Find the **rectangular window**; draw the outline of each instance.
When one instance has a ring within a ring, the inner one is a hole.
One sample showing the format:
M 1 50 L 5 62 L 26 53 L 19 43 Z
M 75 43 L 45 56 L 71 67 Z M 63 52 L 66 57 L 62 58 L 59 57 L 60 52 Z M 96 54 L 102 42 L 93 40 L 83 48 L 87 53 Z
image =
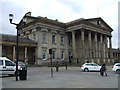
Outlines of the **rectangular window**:
M 52 50 L 52 59 L 56 60 L 55 59 L 55 50 Z
M 64 60 L 64 51 L 61 51 L 61 59 Z
M 55 44 L 55 35 L 52 35 L 52 44 Z
M 42 59 L 45 60 L 47 59 L 46 54 L 47 50 L 43 50 L 42 53 Z
M 62 35 L 61 40 L 61 44 L 64 44 L 64 37 Z
M 42 36 L 43 40 L 43 43 L 46 43 L 47 42 L 46 33 L 43 33 L 43 38 Z

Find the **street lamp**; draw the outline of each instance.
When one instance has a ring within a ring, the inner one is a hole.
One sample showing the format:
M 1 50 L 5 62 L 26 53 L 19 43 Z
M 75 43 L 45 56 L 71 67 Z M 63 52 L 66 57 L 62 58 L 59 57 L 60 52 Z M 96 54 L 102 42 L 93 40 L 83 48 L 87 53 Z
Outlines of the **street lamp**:
M 17 33 L 16 48 L 16 81 L 18 81 L 18 57 L 19 53 L 18 48 L 18 37 L 19 33 L 18 32 L 19 28 L 19 24 L 14 23 L 12 22 L 13 18 L 13 14 L 9 14 L 9 18 L 10 24 L 16 25 Z M 23 18 L 23 23 L 25 26 L 26 20 L 26 18 Z

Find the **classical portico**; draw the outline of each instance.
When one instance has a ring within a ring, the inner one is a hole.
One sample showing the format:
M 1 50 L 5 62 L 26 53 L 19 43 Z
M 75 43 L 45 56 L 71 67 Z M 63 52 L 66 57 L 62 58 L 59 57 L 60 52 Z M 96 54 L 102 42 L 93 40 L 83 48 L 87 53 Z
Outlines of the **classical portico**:
M 71 35 L 72 39 L 72 47 L 73 55 L 73 59 L 77 59 L 78 58 L 79 60 L 83 60 L 83 61 L 87 60 L 91 62 L 104 63 L 104 62 L 109 63 L 114 62 L 113 58 L 112 49 L 111 34 L 111 30 L 107 30 L 109 29 L 104 27 L 106 26 L 99 26 L 99 25 L 97 26 L 101 28 L 97 28 L 91 25 L 87 25 L 84 23 L 83 25 L 79 25 L 79 24 L 75 26 L 72 26 L 67 28 L 67 32 L 72 33 Z M 108 48 L 110 48 L 110 57 L 108 57 Z M 98 19 L 99 20 L 102 22 L 102 20 Z M 108 44 L 109 42 L 109 46 Z

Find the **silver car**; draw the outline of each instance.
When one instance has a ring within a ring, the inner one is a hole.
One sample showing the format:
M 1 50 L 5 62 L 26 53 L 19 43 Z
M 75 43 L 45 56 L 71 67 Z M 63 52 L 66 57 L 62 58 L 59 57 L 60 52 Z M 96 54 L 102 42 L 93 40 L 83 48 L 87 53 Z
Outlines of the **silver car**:
M 81 68 L 81 70 L 86 72 L 91 71 L 100 71 L 101 68 L 102 67 L 95 63 L 84 63 Z

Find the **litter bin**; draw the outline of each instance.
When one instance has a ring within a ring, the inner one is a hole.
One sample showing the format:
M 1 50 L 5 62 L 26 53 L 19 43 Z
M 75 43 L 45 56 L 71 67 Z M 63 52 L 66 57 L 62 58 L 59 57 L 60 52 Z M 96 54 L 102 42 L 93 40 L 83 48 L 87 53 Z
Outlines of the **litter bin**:
M 26 80 L 27 78 L 27 68 L 25 66 L 24 69 L 23 67 L 21 71 L 20 69 L 20 80 Z

